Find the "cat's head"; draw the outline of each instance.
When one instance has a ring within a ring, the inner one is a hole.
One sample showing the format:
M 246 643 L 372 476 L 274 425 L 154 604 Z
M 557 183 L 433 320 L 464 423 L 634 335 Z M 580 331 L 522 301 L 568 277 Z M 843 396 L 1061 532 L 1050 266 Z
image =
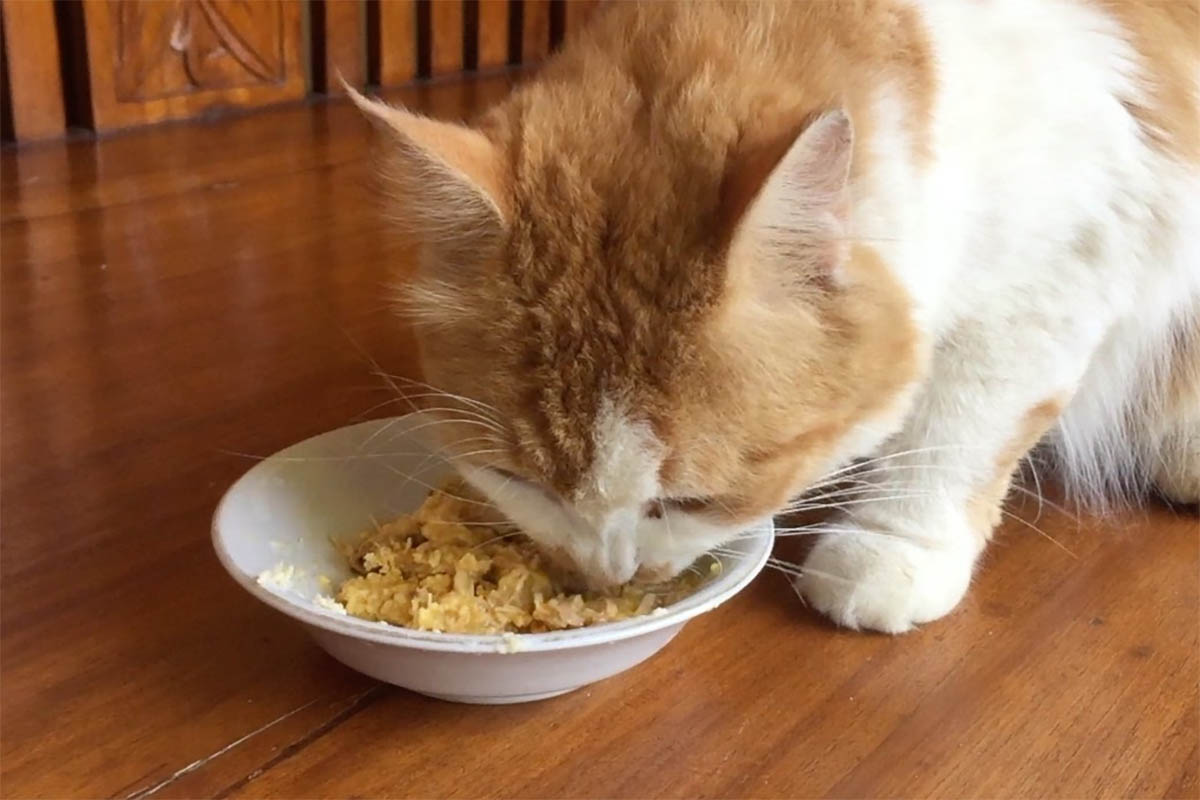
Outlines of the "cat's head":
M 465 477 L 547 550 L 566 557 L 596 585 L 677 573 L 704 552 L 778 510 L 825 471 L 877 443 L 891 428 L 919 368 L 917 339 L 906 295 L 874 252 L 848 237 L 848 180 L 854 148 L 851 120 L 839 109 L 806 116 L 765 141 L 736 131 L 669 130 L 670 120 L 614 126 L 604 114 L 558 108 L 543 94 L 535 98 L 519 94 L 473 128 L 431 120 L 361 98 L 355 99 L 383 130 L 381 167 L 396 222 L 421 245 L 420 262 L 407 294 L 427 382 L 442 392 L 431 403 L 444 421 L 432 427 Z

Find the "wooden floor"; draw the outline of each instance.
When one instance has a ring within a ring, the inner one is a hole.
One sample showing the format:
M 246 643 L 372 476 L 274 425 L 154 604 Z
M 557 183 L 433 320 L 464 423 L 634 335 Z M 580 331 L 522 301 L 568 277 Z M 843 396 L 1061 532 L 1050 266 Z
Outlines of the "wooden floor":
M 222 573 L 209 544 L 209 517 L 221 493 L 251 462 L 230 452 L 263 454 L 355 419 L 387 397 L 350 341 L 359 342 L 389 370 L 412 371 L 412 346 L 386 305 L 389 251 L 362 188 L 368 132 L 348 106 L 333 104 L 288 109 L 248 118 L 137 133 L 99 143 L 41 146 L 2 155 L 2 737 L 0 779 L 3 797 L 395 796 L 648 797 L 1198 797 L 1199 525 L 1196 516 L 1157 507 L 1104 522 L 1020 504 L 1013 509 L 1063 546 L 1012 520 L 1000 534 L 964 606 L 951 618 L 899 639 L 834 631 L 802 606 L 780 574 L 765 574 L 727 606 L 692 623 L 662 655 L 623 676 L 558 699 L 518 707 L 467 707 L 425 699 L 356 675 L 324 655 L 296 625 L 255 601 Z M 401 98 L 438 115 L 460 116 L 506 91 L 500 81 L 412 92 Z

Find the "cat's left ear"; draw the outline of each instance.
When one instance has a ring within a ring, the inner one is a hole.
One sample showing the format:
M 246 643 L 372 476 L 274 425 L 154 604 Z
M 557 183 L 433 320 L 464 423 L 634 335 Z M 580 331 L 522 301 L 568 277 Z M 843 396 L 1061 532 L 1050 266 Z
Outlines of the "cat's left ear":
M 390 214 L 406 234 L 434 248 L 442 257 L 469 254 L 496 240 L 506 225 L 503 163 L 496 146 L 481 133 L 465 126 L 435 120 L 367 98 L 347 85 L 347 94 L 384 135 L 378 166 L 391 205 Z
M 736 222 L 730 234 L 730 256 L 752 255 L 757 262 L 766 258 L 788 273 L 789 282 L 828 275 L 835 269 L 843 252 L 849 209 L 849 181 L 854 139 L 852 122 L 844 111 L 834 109 L 815 118 L 796 134 L 758 149 L 738 165 L 739 172 L 729 181 L 727 199 Z

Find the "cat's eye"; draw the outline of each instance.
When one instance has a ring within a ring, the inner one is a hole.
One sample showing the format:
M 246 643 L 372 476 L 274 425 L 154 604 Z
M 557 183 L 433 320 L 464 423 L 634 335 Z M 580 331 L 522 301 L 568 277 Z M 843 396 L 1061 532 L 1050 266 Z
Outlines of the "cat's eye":
M 714 498 L 702 496 L 695 496 L 693 497 L 671 498 L 664 501 L 667 506 L 674 508 L 687 513 L 697 513 L 708 509 L 716 502 Z
M 488 467 L 487 469 L 490 473 L 506 483 L 528 483 L 529 481 L 518 475 L 510 469 L 505 469 L 502 467 Z
M 488 469 L 499 477 L 500 477 L 508 481 L 521 482 L 525 480 L 516 473 L 506 469 L 493 466 L 489 466 Z
M 687 513 L 696 513 L 708 509 L 715 501 L 710 497 L 674 497 L 670 498 L 661 498 L 648 502 L 644 510 L 644 516 L 651 519 L 660 519 L 669 510 L 675 510 Z
M 496 490 L 514 489 L 531 490 L 539 492 L 550 502 L 556 503 L 561 500 L 554 491 L 534 479 L 529 478 L 502 467 L 490 466 L 486 468 L 495 477 L 501 480 L 503 484 Z

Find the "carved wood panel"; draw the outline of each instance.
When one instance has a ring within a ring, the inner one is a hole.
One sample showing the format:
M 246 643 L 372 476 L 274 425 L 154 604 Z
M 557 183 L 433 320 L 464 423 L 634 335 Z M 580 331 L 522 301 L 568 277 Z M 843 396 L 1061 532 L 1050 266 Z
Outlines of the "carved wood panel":
M 246 108 L 304 97 L 308 87 L 302 61 L 302 8 L 299 0 L 87 0 L 85 6 L 94 121 L 99 131 L 130 125 L 193 116 L 218 108 Z

